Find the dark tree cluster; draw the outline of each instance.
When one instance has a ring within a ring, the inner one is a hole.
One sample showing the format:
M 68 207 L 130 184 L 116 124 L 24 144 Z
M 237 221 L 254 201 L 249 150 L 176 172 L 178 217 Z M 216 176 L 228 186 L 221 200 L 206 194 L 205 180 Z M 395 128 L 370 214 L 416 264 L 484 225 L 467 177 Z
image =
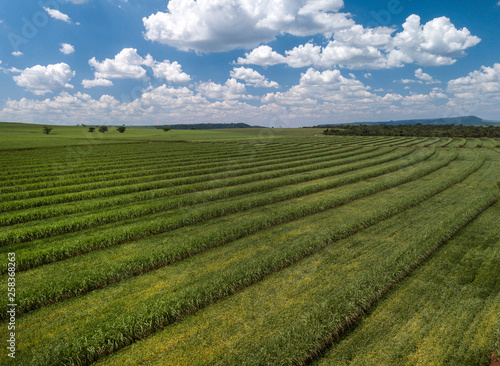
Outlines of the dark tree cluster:
M 500 127 L 496 126 L 481 126 L 455 125 L 451 124 L 447 125 L 418 124 L 410 125 L 352 125 L 341 125 L 329 126 L 323 133 L 326 135 L 368 136 L 400 136 L 423 137 L 489 137 L 491 138 L 500 137 Z

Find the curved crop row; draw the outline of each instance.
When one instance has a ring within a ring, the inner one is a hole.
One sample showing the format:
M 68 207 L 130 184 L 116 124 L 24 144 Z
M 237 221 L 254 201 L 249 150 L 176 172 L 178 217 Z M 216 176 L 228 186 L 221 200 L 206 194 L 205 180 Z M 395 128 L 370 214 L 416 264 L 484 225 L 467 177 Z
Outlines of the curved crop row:
M 19 354 L 24 355 L 34 364 L 50 361 L 53 365 L 78 363 L 86 364 L 152 333 L 184 316 L 253 284 L 274 273 L 283 269 L 339 239 L 350 235 L 413 206 L 430 195 L 429 191 L 419 191 L 412 195 L 403 188 L 397 196 L 394 189 L 388 197 L 394 198 L 374 212 L 364 209 L 360 215 L 334 215 L 338 219 L 344 217 L 348 220 L 333 221 L 330 213 L 308 218 L 306 221 L 309 229 L 315 228 L 313 236 L 309 232 L 298 235 L 305 222 L 299 223 L 298 229 L 291 229 L 295 222 L 241 241 L 237 245 L 221 247 L 220 251 L 211 251 L 187 261 L 179 262 L 177 266 L 171 266 L 100 291 L 23 316 L 18 321 L 32 341 L 29 345 L 20 345 Z M 432 218 L 441 218 L 432 222 L 437 231 L 447 233 L 471 218 L 459 212 L 450 219 L 445 216 L 434 214 Z M 453 202 L 448 204 L 441 199 L 431 200 L 430 207 L 435 204 L 453 209 L 461 202 L 460 196 L 472 190 L 465 184 L 444 195 Z M 389 272 L 384 272 L 376 278 L 375 287 L 380 284 L 385 287 L 387 277 L 393 278 L 393 269 L 407 268 L 408 263 L 405 259 L 401 265 L 395 265 L 390 261 Z M 258 356 L 265 352 L 279 351 L 278 342 L 269 342 L 256 352 L 250 347 L 250 355 Z M 488 194 L 478 190 L 474 211 L 481 209 L 493 198 Z M 421 256 L 434 241 L 424 240 L 425 246 L 416 245 L 417 251 L 407 251 L 410 261 Z M 310 327 L 300 343 L 298 347 L 309 347 L 310 334 L 323 339 L 325 332 L 316 333 L 316 328 Z M 327 302 L 319 301 L 320 308 L 314 307 L 312 311 L 323 310 L 322 305 L 339 298 L 330 294 Z M 293 323 L 283 335 L 296 335 L 297 327 Z M 57 330 L 68 322 L 72 323 L 73 330 L 67 329 L 63 334 Z M 289 349 L 283 349 L 279 356 L 296 357 L 297 353 L 288 354 Z M 63 311 L 66 315 L 62 325 L 55 315 Z M 428 235 L 417 226 L 416 231 L 420 238 Z M 456 226 L 448 227 L 441 224 L 445 221 L 451 221 Z M 403 227 L 407 224 L 405 220 L 394 220 Z M 324 322 L 327 331 L 334 322 Z M 152 288 L 147 288 L 146 283 L 156 283 Z M 99 323 L 95 322 L 96 311 L 99 315 Z M 294 281 L 288 281 L 288 285 L 294 287 Z M 368 272 L 373 271 L 368 261 Z M 340 317 L 344 322 L 346 317 L 342 313 Z M 127 312 L 116 311 L 123 307 Z M 122 293 L 121 301 L 116 299 Z M 328 311 L 326 315 L 335 314 Z
M 140 248 L 139 252 L 127 252 L 127 254 L 120 254 L 118 258 L 108 257 L 110 253 L 121 252 L 120 248 L 102 253 L 97 251 L 93 256 L 54 263 L 51 268 L 43 267 L 38 271 L 29 271 L 26 276 L 37 279 L 33 284 L 22 274 L 17 274 L 24 285 L 20 292 L 17 310 L 18 314 L 43 305 L 105 286 L 116 281 L 146 272 L 174 262 L 267 228 L 330 209 L 335 207 L 430 174 L 450 163 L 450 158 L 438 159 L 431 163 L 411 165 L 388 176 L 379 176 L 367 182 L 358 182 L 340 190 L 328 190 L 308 196 L 307 203 L 295 200 L 267 205 L 265 209 L 267 214 L 262 216 L 262 209 L 255 209 L 232 215 L 228 218 L 216 219 L 209 223 L 197 234 L 182 235 L 180 231 L 164 236 L 173 238 L 175 245 L 152 245 L 164 239 L 157 237 L 137 241 L 131 246 Z M 66 273 L 64 279 L 59 279 L 57 285 L 53 286 L 50 283 L 40 287 L 40 282 L 44 277 L 51 278 L 53 273 Z M 141 255 L 145 246 L 151 248 L 146 256 Z M 234 223 L 229 229 L 223 224 L 229 220 Z M 100 271 L 95 271 L 94 267 L 87 268 L 89 262 L 98 267 Z M 193 228 L 183 231 L 192 232 Z M 80 267 L 76 266 L 78 262 L 82 263 Z M 22 294 L 29 294 L 24 299 Z
M 206 182 L 207 186 L 204 188 L 226 186 L 227 182 L 223 180 L 226 179 L 240 177 L 244 182 L 252 180 L 252 174 L 263 173 L 269 170 L 270 174 L 281 174 L 278 172 L 272 172 L 280 167 L 285 168 L 295 165 L 298 173 L 301 169 L 312 170 L 307 161 L 299 161 L 292 163 L 284 163 L 276 165 L 270 164 L 254 168 L 240 169 L 242 170 L 235 169 L 228 171 L 224 171 L 213 174 L 205 174 L 197 176 L 176 178 L 130 185 L 122 187 L 117 187 L 103 188 L 99 190 L 93 190 L 42 197 L 38 197 L 27 199 L 20 201 L 10 201 L 0 204 L 0 212 L 4 212 L 69 202 L 80 201 L 96 198 L 109 197 L 131 193 L 150 191 L 161 189 Z M 335 155 L 335 159 L 325 162 L 325 158 L 313 158 L 317 161 L 322 162 L 315 164 L 325 167 L 332 166 L 336 164 L 346 163 L 362 159 L 367 157 L 381 155 L 388 152 L 381 150 L 382 151 L 365 150 L 351 151 L 341 154 Z M 187 190 L 191 192 L 196 189 Z
M 2 185 L 29 183 L 44 181 L 50 177 L 58 177 L 58 179 L 69 175 L 77 175 L 81 177 L 94 177 L 110 173 L 125 172 L 131 169 L 159 163 L 163 164 L 168 163 L 170 167 L 185 167 L 193 165 L 208 164 L 216 162 L 229 163 L 243 159 L 240 161 L 248 161 L 249 156 L 256 155 L 254 149 L 244 150 L 235 149 L 233 150 L 218 151 L 215 153 L 210 150 L 200 151 L 197 155 L 197 151 L 190 151 L 186 152 L 187 156 L 183 156 L 178 159 L 173 159 L 168 155 L 152 159 L 139 160 L 135 159 L 131 162 L 120 162 L 118 168 L 116 157 L 115 160 L 107 164 L 102 163 L 98 161 L 99 155 L 94 156 L 97 161 L 91 161 L 91 166 L 83 168 L 73 168 L 80 160 L 70 159 L 67 163 L 64 159 L 51 164 L 42 164 L 28 173 L 26 173 L 26 168 L 22 166 L 23 173 L 16 176 L 7 177 L 2 180 Z M 287 155 L 283 148 L 274 148 L 268 151 L 269 155 Z M 71 166 L 71 170 L 66 168 Z
M 287 157 L 279 159 L 279 156 L 271 155 L 260 156 L 256 159 L 250 159 L 246 158 L 244 162 L 234 161 L 216 162 L 212 162 L 204 164 L 188 165 L 173 167 L 163 162 L 163 166 L 153 165 L 153 169 L 148 169 L 148 166 L 144 166 L 139 170 L 130 170 L 117 174 L 101 176 L 97 179 L 94 177 L 85 179 L 67 180 L 62 180 L 48 183 L 36 184 L 26 187 L 21 186 L 10 189 L 5 188 L 4 191 L 12 190 L 12 193 L 2 192 L 0 197 L 3 201 L 54 195 L 115 186 L 142 183 L 150 181 L 161 180 L 220 172 L 224 171 L 264 165 L 273 165 L 282 162 L 295 161 L 298 156 L 304 161 L 306 158 L 321 157 L 325 158 L 328 154 L 336 154 L 335 150 L 325 148 L 320 151 L 311 149 L 295 153 L 279 154 Z M 15 191 L 17 188 L 19 192 Z
M 490 358 L 490 352 L 495 349 L 495 329 L 498 325 L 493 321 L 500 313 L 500 285 L 496 280 L 500 258 L 500 231 L 490 229 L 498 225 L 498 214 L 500 207 L 498 202 L 455 236 L 423 266 L 417 270 L 376 305 L 375 309 L 348 335 L 335 344 L 313 364 L 317 366 L 338 365 L 344 364 L 357 365 L 367 364 L 390 365 L 400 364 L 405 361 L 424 364 L 487 365 Z M 500 343 L 495 351 L 500 352 Z M 386 320 L 393 319 L 392 323 Z
M 280 189 L 267 190 L 266 194 L 256 193 L 245 195 L 238 199 L 229 199 L 198 207 L 172 211 L 168 215 L 161 213 L 138 219 L 110 224 L 97 233 L 92 230 L 76 233 L 79 240 L 75 243 L 73 239 L 67 243 L 59 236 L 54 238 L 58 243 L 57 247 L 52 246 L 50 239 L 34 241 L 30 243 L 28 252 L 35 251 L 25 258 L 22 251 L 17 251 L 17 266 L 19 270 L 65 258 L 65 257 L 79 254 L 137 239 L 169 231 L 178 228 L 244 210 L 286 200 L 355 182 L 398 170 L 406 166 L 412 165 L 429 157 L 432 153 L 427 152 L 423 153 L 417 152 L 416 159 L 384 163 L 380 166 L 376 165 L 371 169 L 359 171 L 352 171 L 352 167 L 346 167 L 346 173 L 335 178 L 326 180 L 320 184 L 306 184 L 302 186 L 293 187 L 284 192 Z M 19 233 L 13 232 L 8 239 L 5 235 L 3 240 L 13 242 Z M 43 246 L 51 249 L 47 252 L 38 253 Z M 444 159 L 448 162 L 454 159 L 454 155 Z M 50 230 L 50 227 L 43 226 L 41 230 Z M 4 251 L 10 251 L 10 245 L 5 247 Z M 26 229 L 29 236 L 30 231 Z

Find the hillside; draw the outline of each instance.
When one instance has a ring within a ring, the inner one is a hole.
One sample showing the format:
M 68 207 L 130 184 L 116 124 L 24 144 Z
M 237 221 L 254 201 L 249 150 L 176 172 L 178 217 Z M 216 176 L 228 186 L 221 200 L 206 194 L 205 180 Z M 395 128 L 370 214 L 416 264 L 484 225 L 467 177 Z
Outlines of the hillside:
M 500 125 L 500 121 L 484 120 L 478 117 L 474 116 L 463 116 L 459 117 L 442 118 L 420 119 L 397 120 L 374 122 L 357 122 L 343 123 L 351 125 L 353 124 L 376 125 L 401 125 L 424 124 L 447 125 L 453 124 L 458 125 L 469 125 L 482 126 L 487 125 L 498 126 Z M 319 125 L 322 127 L 331 126 L 328 124 Z

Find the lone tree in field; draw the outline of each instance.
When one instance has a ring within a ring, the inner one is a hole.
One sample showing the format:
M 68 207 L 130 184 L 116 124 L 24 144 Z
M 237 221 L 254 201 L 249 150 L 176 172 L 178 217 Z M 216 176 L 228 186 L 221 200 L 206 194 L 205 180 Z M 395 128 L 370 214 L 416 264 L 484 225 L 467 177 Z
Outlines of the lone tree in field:
M 92 133 L 95 132 L 95 127 L 89 127 L 88 132 Z
M 49 126 L 43 126 L 43 133 L 49 135 L 50 133 L 53 128 Z
M 169 127 L 165 127 L 164 126 L 163 131 L 167 132 L 171 130 Z
M 121 126 L 117 128 L 117 131 L 121 133 L 124 133 L 126 129 L 126 128 L 125 126 Z
M 108 131 L 108 127 L 106 126 L 100 126 L 99 128 L 99 132 L 104 133 Z

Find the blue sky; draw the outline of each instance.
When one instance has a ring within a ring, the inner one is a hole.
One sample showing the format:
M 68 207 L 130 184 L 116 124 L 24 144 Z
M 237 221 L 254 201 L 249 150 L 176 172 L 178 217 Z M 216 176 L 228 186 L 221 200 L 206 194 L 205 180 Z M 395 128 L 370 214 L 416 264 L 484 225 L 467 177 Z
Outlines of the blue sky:
M 475 115 L 487 119 L 500 120 L 500 39 L 498 33 L 500 4 L 498 0 L 471 1 L 387 0 L 280 0 L 266 1 L 244 0 L 36 0 L 3 0 L 0 5 L 0 120 L 57 124 L 102 123 L 135 125 L 213 122 L 244 122 L 257 125 L 290 127 L 309 126 L 314 124 Z

